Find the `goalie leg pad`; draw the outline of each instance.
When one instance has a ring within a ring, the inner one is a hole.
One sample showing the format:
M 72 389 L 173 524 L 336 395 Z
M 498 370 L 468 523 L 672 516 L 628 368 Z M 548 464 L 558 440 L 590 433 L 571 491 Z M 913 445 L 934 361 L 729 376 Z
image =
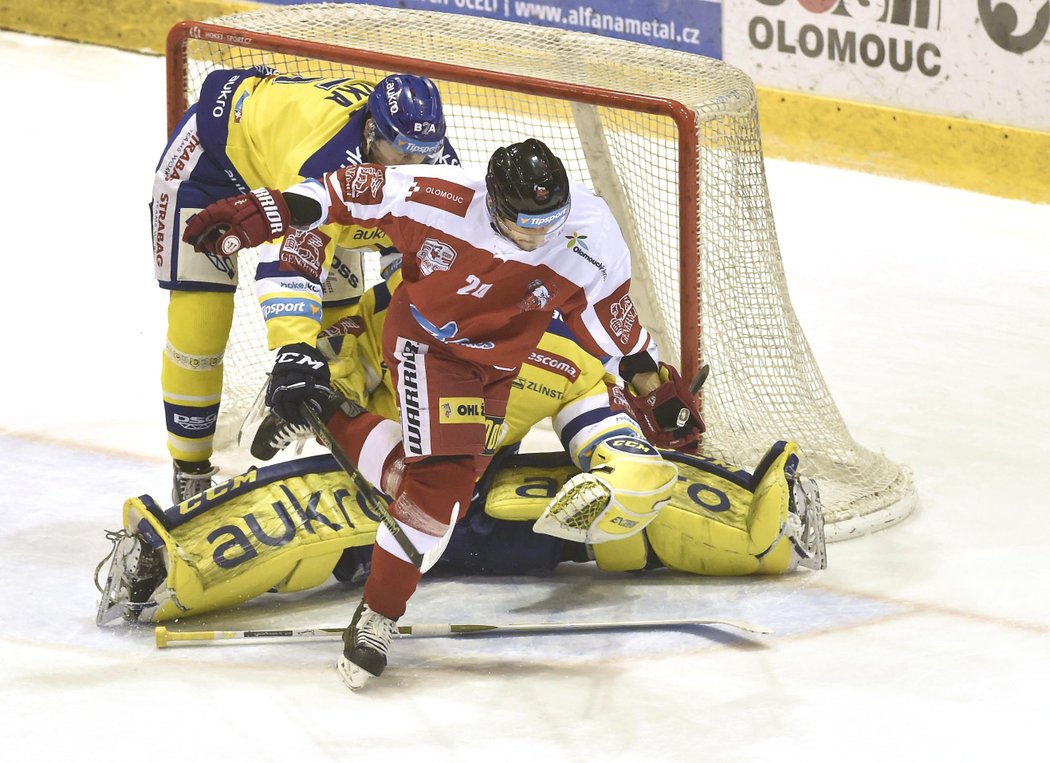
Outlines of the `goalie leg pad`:
M 642 439 L 625 436 L 613 436 L 599 444 L 592 455 L 590 471 L 575 476 L 564 485 L 534 525 L 534 531 L 592 545 L 628 538 L 643 531 L 669 501 L 678 476 L 676 465 L 662 459 L 658 451 Z
M 649 546 L 644 533 L 639 533 L 621 540 L 615 540 L 591 546 L 591 550 L 597 566 L 604 571 L 619 572 L 641 570 L 646 566 L 649 556 Z
M 375 540 L 378 519 L 363 513 L 353 484 L 329 456 L 320 456 L 252 470 L 163 512 L 149 496 L 128 499 L 124 509 L 124 533 L 139 543 L 141 548 L 155 551 L 162 564 L 155 581 L 156 589 L 142 601 L 130 600 L 131 582 L 109 583 L 126 576 L 112 565 L 106 588 L 117 592 L 103 597 L 107 617 L 113 612 L 140 622 L 159 622 L 233 606 L 271 590 L 279 592 L 304 590 L 319 585 L 330 576 L 345 548 L 369 545 Z M 121 596 L 136 606 L 123 606 Z
M 753 475 L 741 469 L 716 461 L 685 456 L 677 457 L 681 477 L 669 505 L 648 527 L 646 534 L 654 552 L 664 564 L 673 569 L 705 575 L 781 574 L 795 569 L 805 557 L 795 546 L 799 532 L 817 560 L 816 549 L 824 547 L 817 539 L 818 508 L 810 515 L 809 535 L 802 531 L 802 521 L 793 510 L 799 447 L 794 442 L 778 442 L 772 446 Z

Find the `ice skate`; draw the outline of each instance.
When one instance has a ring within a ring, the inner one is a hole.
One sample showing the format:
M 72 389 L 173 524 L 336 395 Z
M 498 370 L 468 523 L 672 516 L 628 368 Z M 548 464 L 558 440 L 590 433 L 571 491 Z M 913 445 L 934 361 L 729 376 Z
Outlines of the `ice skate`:
M 387 654 L 391 638 L 398 633 L 396 622 L 374 611 L 362 600 L 343 636 L 344 644 L 343 654 L 338 661 L 337 668 L 344 683 L 351 689 L 356 691 L 362 688 L 369 679 L 381 675 L 387 664 Z
M 294 424 L 285 420 L 272 411 L 268 411 L 261 421 L 250 446 L 250 452 L 253 457 L 263 461 L 269 461 L 281 451 L 293 444 L 297 444 L 297 449 L 300 454 L 306 442 L 312 435 L 310 427 L 304 424 Z
M 210 461 L 196 462 L 177 461 L 173 461 L 173 479 L 172 500 L 174 504 L 178 504 L 212 487 L 213 483 L 212 479 L 218 472 L 218 468 L 211 465 Z
M 827 566 L 823 512 L 816 480 L 797 477 L 793 484 L 787 533 L 799 558 L 799 565 L 814 570 L 824 570 Z
M 139 536 L 121 530 L 107 533 L 107 538 L 113 542 L 113 547 L 109 555 L 96 567 L 96 585 L 102 594 L 96 620 L 97 625 L 101 626 L 120 617 L 129 622 L 137 622 L 143 610 L 155 605 L 155 592 L 165 581 L 167 572 L 161 552 L 145 543 Z M 98 575 L 107 560 L 111 560 L 104 587 L 98 583 Z
M 263 417 L 252 440 L 250 451 L 253 457 L 265 461 L 272 459 L 278 453 L 293 444 L 297 444 L 298 452 L 301 453 L 305 442 L 313 437 L 312 429 L 307 424 L 294 424 L 285 420 L 271 410 Z M 322 420 L 327 421 L 337 410 L 341 410 L 352 418 L 365 410 L 362 407 L 337 392 L 332 392 L 320 411 Z

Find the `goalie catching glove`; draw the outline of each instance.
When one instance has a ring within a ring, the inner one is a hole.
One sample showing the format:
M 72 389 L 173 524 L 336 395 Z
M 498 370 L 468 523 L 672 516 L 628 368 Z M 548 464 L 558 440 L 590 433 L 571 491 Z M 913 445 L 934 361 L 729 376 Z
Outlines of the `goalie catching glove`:
M 283 235 L 291 225 L 291 212 L 281 192 L 261 187 L 249 193 L 224 199 L 211 204 L 188 220 L 182 239 L 198 251 L 213 255 L 232 256 L 242 249 L 254 247 Z
M 635 437 L 615 436 L 600 443 L 592 455 L 591 470 L 572 477 L 558 492 L 532 527 L 535 532 L 592 545 L 631 537 L 643 531 L 670 499 L 679 474 L 675 465 L 662 459 L 658 451 L 646 442 Z
M 700 436 L 706 428 L 698 408 L 697 398 L 675 368 L 660 362 L 659 375 L 663 383 L 649 394 L 639 396 L 630 384 L 626 385 L 625 394 L 633 416 L 637 421 L 649 442 L 658 447 L 683 452 L 695 452 L 699 444 Z

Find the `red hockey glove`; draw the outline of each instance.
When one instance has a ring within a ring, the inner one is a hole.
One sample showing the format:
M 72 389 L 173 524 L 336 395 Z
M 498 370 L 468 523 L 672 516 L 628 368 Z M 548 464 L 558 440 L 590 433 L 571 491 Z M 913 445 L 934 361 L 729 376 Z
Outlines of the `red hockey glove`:
M 242 249 L 255 246 L 282 236 L 290 226 L 291 214 L 281 192 L 272 189 L 260 188 L 249 193 L 220 200 L 211 204 L 189 219 L 182 238 L 198 251 L 214 255 L 232 256 Z
M 695 452 L 699 444 L 700 436 L 706 428 L 698 408 L 697 398 L 675 368 L 660 362 L 660 376 L 665 382 L 647 395 L 637 396 L 629 385 L 624 392 L 632 413 L 648 440 L 657 447 L 684 452 Z

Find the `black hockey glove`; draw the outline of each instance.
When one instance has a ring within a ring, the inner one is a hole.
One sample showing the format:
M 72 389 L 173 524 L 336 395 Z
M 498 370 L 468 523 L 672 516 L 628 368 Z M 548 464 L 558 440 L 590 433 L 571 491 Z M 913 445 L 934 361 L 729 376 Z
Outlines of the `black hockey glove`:
M 331 396 L 329 365 L 319 350 L 304 343 L 283 346 L 278 352 L 267 390 L 266 403 L 277 414 L 291 423 L 303 425 L 307 423 L 300 410 L 301 404 L 305 402 L 320 413 Z

